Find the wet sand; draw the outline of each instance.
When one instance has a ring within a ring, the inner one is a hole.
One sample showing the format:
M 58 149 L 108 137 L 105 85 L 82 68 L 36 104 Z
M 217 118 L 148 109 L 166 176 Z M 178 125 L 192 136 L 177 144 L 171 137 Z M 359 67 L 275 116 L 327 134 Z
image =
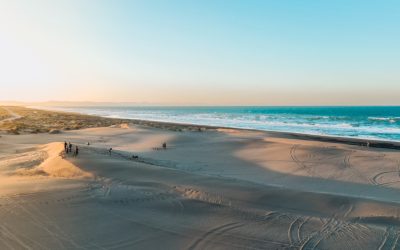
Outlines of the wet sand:
M 395 249 L 400 248 L 399 236 L 400 188 L 400 154 L 395 143 L 388 143 L 394 147 L 371 143 L 368 148 L 365 141 L 338 138 L 319 138 L 289 134 L 219 128 L 206 128 L 200 132 L 195 129 L 174 129 L 177 125 L 158 124 L 159 128 L 137 123 L 128 125 L 65 131 L 55 134 L 0 134 L 0 249 Z M 80 153 L 77 158 L 63 152 L 64 140 L 80 146 Z M 167 142 L 167 150 L 159 149 L 162 142 Z M 114 149 L 110 157 L 107 150 L 110 146 Z

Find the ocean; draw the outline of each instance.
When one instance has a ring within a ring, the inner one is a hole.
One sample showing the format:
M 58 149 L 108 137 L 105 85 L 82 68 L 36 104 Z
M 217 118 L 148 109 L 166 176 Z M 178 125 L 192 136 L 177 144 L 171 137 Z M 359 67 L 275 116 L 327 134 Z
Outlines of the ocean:
M 346 107 L 269 107 L 248 106 L 244 107 L 156 107 L 152 106 L 140 107 L 127 106 L 123 107 L 105 106 L 97 107 L 57 107 L 58 110 L 70 111 L 107 117 L 120 118 L 127 118 L 156 121 L 230 127 L 237 128 L 254 129 L 268 131 L 291 132 L 316 135 L 338 136 L 342 137 L 361 138 L 396 141 L 400 141 L 400 106 Z

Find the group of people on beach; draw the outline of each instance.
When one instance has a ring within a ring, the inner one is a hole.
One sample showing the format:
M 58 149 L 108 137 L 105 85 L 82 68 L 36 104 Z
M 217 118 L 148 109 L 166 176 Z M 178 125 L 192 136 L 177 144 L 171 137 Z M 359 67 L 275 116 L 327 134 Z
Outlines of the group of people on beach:
M 71 142 L 68 142 L 68 144 L 65 140 L 64 144 L 64 148 L 65 152 L 67 155 L 71 153 L 73 154 L 73 157 L 77 157 L 79 153 L 79 147 L 76 145 L 71 144 Z M 163 144 L 162 142 L 162 147 L 160 148 L 154 148 L 155 150 L 164 149 L 164 150 L 167 149 L 167 145 L 165 141 Z M 111 157 L 113 150 L 113 148 L 109 148 L 108 151 L 108 153 Z M 137 159 L 140 157 L 136 155 L 132 155 L 131 158 L 133 159 Z M 88 147 L 90 144 L 88 141 L 87 143 Z
M 166 150 L 167 148 L 167 143 L 165 142 L 163 143 L 162 143 L 161 147 L 154 147 L 153 150 Z
M 74 152 L 73 149 L 73 145 L 69 142 L 64 142 L 64 149 L 66 154 L 68 154 L 72 153 L 74 157 L 77 157 L 79 153 L 79 149 L 77 145 L 74 146 Z

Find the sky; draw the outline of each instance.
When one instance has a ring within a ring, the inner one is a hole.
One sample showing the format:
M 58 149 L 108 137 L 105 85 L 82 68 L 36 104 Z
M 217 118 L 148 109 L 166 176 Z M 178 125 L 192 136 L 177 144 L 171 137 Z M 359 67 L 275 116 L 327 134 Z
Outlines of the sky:
M 400 1 L 392 0 L 259 0 L 179 0 L 104 1 L 100 0 L 0 0 L 0 100 L 33 101 L 77 101 L 132 102 L 143 104 L 186 105 L 400 105 Z

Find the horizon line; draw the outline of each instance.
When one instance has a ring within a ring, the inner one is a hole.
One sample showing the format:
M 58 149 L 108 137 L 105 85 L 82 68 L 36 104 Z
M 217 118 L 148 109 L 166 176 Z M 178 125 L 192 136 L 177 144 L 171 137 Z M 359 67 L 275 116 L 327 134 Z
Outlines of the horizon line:
M 358 105 L 352 104 L 282 104 L 278 105 L 270 104 L 215 104 L 199 103 L 195 104 L 163 103 L 138 102 L 130 101 L 113 102 L 107 101 L 46 101 L 0 101 L 0 105 L 3 106 L 13 105 L 22 106 L 26 105 L 33 106 L 37 105 L 40 106 L 48 106 L 52 105 L 59 106 L 86 106 L 84 105 L 93 106 L 109 105 L 116 106 L 128 105 L 137 106 L 144 106 L 183 107 L 400 107 L 400 104 L 356 104 Z

